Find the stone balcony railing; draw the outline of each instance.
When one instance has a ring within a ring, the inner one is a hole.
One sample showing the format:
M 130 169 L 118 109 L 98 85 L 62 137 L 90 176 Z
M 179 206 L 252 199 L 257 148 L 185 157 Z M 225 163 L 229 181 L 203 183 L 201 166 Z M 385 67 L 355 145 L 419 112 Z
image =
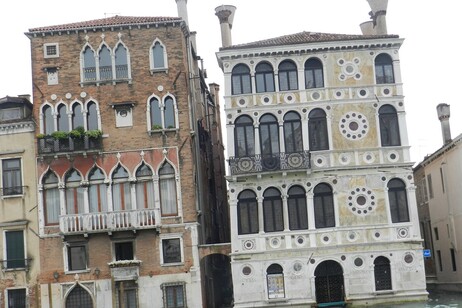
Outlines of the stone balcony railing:
M 50 136 L 42 138 L 38 138 L 37 143 L 38 149 L 38 153 L 41 155 L 62 153 L 73 152 L 80 152 L 97 151 L 102 150 L 102 137 L 95 138 L 91 138 L 86 136 L 80 139 L 75 139 L 70 137 L 63 139 L 55 139 Z

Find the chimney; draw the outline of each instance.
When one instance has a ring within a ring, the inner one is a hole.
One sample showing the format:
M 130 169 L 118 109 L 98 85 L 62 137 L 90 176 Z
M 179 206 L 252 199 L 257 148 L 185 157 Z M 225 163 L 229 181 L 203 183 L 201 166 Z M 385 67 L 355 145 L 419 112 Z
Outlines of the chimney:
M 181 17 L 185 22 L 188 27 L 189 27 L 188 15 L 187 6 L 187 0 L 175 0 L 177 4 L 178 17 Z
M 450 106 L 447 104 L 442 103 L 437 106 L 437 112 L 439 121 L 440 119 L 441 126 L 444 145 L 445 145 L 452 141 L 451 136 L 449 120 L 450 116 Z
M 236 8 L 235 6 L 229 5 L 222 5 L 216 8 L 215 9 L 215 14 L 219 19 L 220 24 L 221 28 L 222 46 L 223 47 L 228 47 L 232 45 L 231 32 L 233 20 Z
M 386 35 L 387 33 L 386 17 L 386 13 L 388 2 L 388 0 L 367 0 L 371 9 L 370 15 L 371 21 L 365 22 L 360 25 L 363 35 Z

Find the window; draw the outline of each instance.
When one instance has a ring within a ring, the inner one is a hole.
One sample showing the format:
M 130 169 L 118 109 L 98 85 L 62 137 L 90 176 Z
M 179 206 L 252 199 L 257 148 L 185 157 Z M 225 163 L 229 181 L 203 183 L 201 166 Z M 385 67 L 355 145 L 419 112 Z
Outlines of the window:
M 65 192 L 66 196 L 66 208 L 67 214 L 75 214 L 84 213 L 84 193 L 85 195 L 84 189 L 80 184 L 82 179 L 79 173 L 75 169 L 71 169 L 67 174 L 65 180 L 66 178 L 66 188 Z
M 296 64 L 291 61 L 287 60 L 282 62 L 281 62 L 278 69 L 279 83 L 279 90 L 281 91 L 296 90 L 298 89 L 298 74 Z
M 114 251 L 115 261 L 132 260 L 134 260 L 134 246 L 132 241 L 124 241 L 122 242 L 115 242 L 114 245 Z
M 47 43 L 49 44 L 44 44 L 44 58 L 55 58 L 59 57 L 59 44 L 57 43 Z
M 150 51 L 150 56 L 151 70 L 165 70 L 167 67 L 167 54 L 165 46 L 159 41 L 157 39 L 153 44 Z
M 132 209 L 131 200 L 131 193 L 130 189 L 129 176 L 127 171 L 120 165 L 118 165 L 113 174 L 112 178 L 113 182 L 112 187 L 112 193 L 113 209 L 116 211 L 123 211 Z
M 255 77 L 256 81 L 256 91 L 257 93 L 268 92 L 273 92 L 275 91 L 274 80 L 274 74 L 272 66 L 268 63 L 264 62 L 259 64 L 256 67 Z
M 124 79 L 129 78 L 128 61 L 127 48 L 121 43 L 119 43 L 115 50 L 115 67 L 116 79 Z
M 97 82 L 95 81 L 109 82 L 116 80 L 126 80 L 131 77 L 129 63 L 129 52 L 122 42 L 119 41 L 113 50 L 103 42 L 99 49 L 98 54 L 97 52 L 98 61 L 96 61 L 95 52 L 89 45 L 86 45 L 83 50 L 81 55 L 82 71 L 82 81 L 85 82 Z
M 393 106 L 389 105 L 383 105 L 379 110 L 379 116 L 380 130 L 381 142 L 382 146 L 397 146 L 401 145 L 398 118 L 396 110 Z
M 98 112 L 96 103 L 92 101 L 90 101 L 87 105 L 87 116 L 86 114 L 87 120 L 87 129 L 90 130 L 95 130 L 99 128 L 98 123 Z
M 408 204 L 407 200 L 406 189 L 405 185 L 403 181 L 399 179 L 391 179 L 388 184 L 388 195 L 390 207 L 391 217 L 393 223 L 405 222 L 409 222 Z
M 305 63 L 305 88 L 307 89 L 316 88 L 320 88 L 324 87 L 323 72 L 323 67 L 322 63 L 319 59 L 315 58 L 309 58 Z
M 169 129 L 176 128 L 175 117 L 175 104 L 174 100 L 171 96 L 167 96 L 164 100 L 164 111 L 163 116 L 164 114 L 164 128 Z
M 168 283 L 166 284 L 162 284 L 161 287 L 163 291 L 163 308 L 180 308 L 187 307 L 186 303 L 185 284 L 183 283 Z
M 292 186 L 288 191 L 288 204 L 289 226 L 289 230 L 299 230 L 308 229 L 307 205 L 306 202 L 306 193 L 304 189 L 300 186 Z
M 268 188 L 263 195 L 263 204 L 264 226 L 264 232 L 272 232 L 283 231 L 284 229 L 283 211 L 281 195 L 277 189 L 273 188 Z
M 107 197 L 107 186 L 104 182 L 105 177 L 100 168 L 94 167 L 89 174 L 89 185 L 88 189 L 89 199 L 89 209 L 91 213 L 100 212 L 108 212 Z
M 445 189 L 444 176 L 444 171 L 442 167 L 440 167 L 440 175 L 442 188 L 442 192 L 445 193 Z
M 23 192 L 22 184 L 21 163 L 21 159 L 17 158 L 12 159 L 6 159 L 2 160 L 2 176 L 3 196 L 16 195 L 21 195 Z
M 162 105 L 157 97 L 152 97 L 149 102 L 149 110 L 150 130 L 173 129 L 177 128 L 176 117 L 177 111 L 176 102 L 172 96 L 168 95 L 163 100 Z
M 279 154 L 280 150 L 279 143 L 279 127 L 277 119 L 273 115 L 265 114 L 260 119 L 260 124 L 259 128 L 260 136 L 261 153 L 262 157 L 262 166 L 264 170 L 272 170 L 276 169 L 279 165 Z
M 0 122 L 13 120 L 18 120 L 24 117 L 23 111 L 22 108 L 6 108 L 0 110 Z
M 428 188 L 429 198 L 432 199 L 433 199 L 434 195 L 433 193 L 432 180 L 431 174 L 428 174 L 427 177 Z
M 379 84 L 387 84 L 394 83 L 393 61 L 391 57 L 387 54 L 380 54 L 376 57 L 375 62 L 375 69 L 376 83 Z
M 57 120 L 58 125 L 57 130 L 60 131 L 65 131 L 65 132 L 69 131 L 69 118 L 67 114 L 67 109 L 66 105 L 62 104 L 61 103 L 58 107 L 57 111 L 58 113 Z
M 116 295 L 116 303 L 115 307 L 120 308 L 138 308 L 137 299 L 137 282 L 133 281 L 115 281 Z
M 67 297 L 65 308 L 69 308 L 93 307 L 93 301 L 88 291 L 78 284 L 75 285 L 75 286 L 70 292 Z
M 135 186 L 136 192 L 137 209 L 143 209 L 154 208 L 154 192 L 153 173 L 151 169 L 147 165 L 143 163 L 136 172 L 136 179 L 137 181 Z
M 292 111 L 285 114 L 284 119 L 284 126 L 283 124 L 284 131 L 284 135 L 285 153 L 292 153 L 304 151 L 303 150 L 302 129 L 300 115 L 297 113 Z
M 238 199 L 237 209 L 238 223 L 238 234 L 254 234 L 259 232 L 258 208 L 256 196 L 254 192 L 250 190 L 244 190 L 239 194 Z
M 453 271 L 457 271 L 456 257 L 455 253 L 456 254 L 454 249 L 452 247 L 450 250 L 452 265 L 452 269 Z
M 177 202 L 177 195 L 176 184 L 175 171 L 173 167 L 168 163 L 164 163 L 162 167 L 160 168 L 159 173 L 160 198 L 161 206 L 161 210 L 162 216 L 174 216 L 178 215 Z
M 440 272 L 444 271 L 443 270 L 443 265 L 441 251 L 439 250 L 437 250 L 437 256 L 439 267 Z
M 378 257 L 374 260 L 374 269 L 375 285 L 376 291 L 387 290 L 391 290 L 392 288 L 391 279 L 391 275 L 390 262 L 388 258 L 382 256 Z
M 283 269 L 279 264 L 271 264 L 267 269 L 267 278 L 268 298 L 270 299 L 285 298 L 284 282 L 284 278 Z
M 60 212 L 60 201 L 58 185 L 58 179 L 56 175 L 50 170 L 44 177 L 42 182 L 43 186 L 43 200 L 45 219 L 45 225 L 53 225 L 58 224 Z
M 309 143 L 311 151 L 328 150 L 329 148 L 328 136 L 327 125 L 326 113 L 321 109 L 313 109 L 309 114 L 308 126 L 309 134 Z
M 5 269 L 11 269 L 26 268 L 26 259 L 24 239 L 24 230 L 17 230 L 15 231 L 5 231 L 5 251 L 6 261 L 4 265 Z
M 161 129 L 163 128 L 162 121 L 162 114 L 161 107 L 159 103 L 159 101 L 156 97 L 152 97 L 150 101 L 150 110 L 151 128 L 152 130 Z
M 177 263 L 181 263 L 182 261 L 181 244 L 181 239 L 179 238 L 172 238 L 168 239 L 162 239 L 162 264 Z
M 84 127 L 84 122 L 82 110 L 82 106 L 78 103 L 74 103 L 72 107 L 72 129 L 76 129 L 78 127 Z
M 86 270 L 87 268 L 87 261 L 86 244 L 84 243 L 70 243 L 67 245 L 68 272 L 69 271 L 79 271 Z
M 82 56 L 83 60 L 83 81 L 95 81 L 97 80 L 96 69 L 96 61 L 95 57 L 94 52 L 91 47 L 87 46 L 86 47 L 83 52 Z
M 47 135 L 51 134 L 54 130 L 54 123 L 52 107 L 48 105 L 45 105 L 42 110 L 44 134 Z
M 26 289 L 8 289 L 7 292 L 7 296 L 8 304 L 7 308 L 26 308 L 26 300 L 27 302 L 26 295 Z
M 439 240 L 439 235 L 438 228 L 436 227 L 434 227 L 435 240 Z
M 111 80 L 113 79 L 112 68 L 111 50 L 105 45 L 102 45 L 102 46 L 99 52 L 99 79 L 102 80 Z
M 235 122 L 234 134 L 235 142 L 235 157 L 251 157 L 255 155 L 255 145 L 254 128 L 252 119 L 248 116 L 243 115 L 237 118 Z
M 232 73 L 232 94 L 234 95 L 243 94 L 247 94 L 252 92 L 251 81 L 250 69 L 246 65 L 242 64 L 238 64 L 233 68 Z
M 314 197 L 313 201 L 314 203 L 315 225 L 316 228 L 326 228 L 335 226 L 335 215 L 334 208 L 333 195 L 332 188 L 328 184 L 322 183 L 317 185 L 314 189 Z

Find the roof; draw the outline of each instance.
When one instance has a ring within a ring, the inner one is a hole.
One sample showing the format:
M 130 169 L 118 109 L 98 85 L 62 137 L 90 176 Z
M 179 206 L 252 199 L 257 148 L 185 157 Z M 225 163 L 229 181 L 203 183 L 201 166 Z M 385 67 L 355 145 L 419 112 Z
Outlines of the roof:
M 286 35 L 274 38 L 247 43 L 243 44 L 234 45 L 227 47 L 223 47 L 219 50 L 225 50 L 240 49 L 251 48 L 266 47 L 288 45 L 293 45 L 319 42 L 340 41 L 358 40 L 365 39 L 399 38 L 399 35 L 360 35 L 340 34 L 324 33 L 303 31 L 299 33 Z
M 60 25 L 48 26 L 33 28 L 29 29 L 29 33 L 53 32 L 62 31 L 68 31 L 88 29 L 99 28 L 104 28 L 116 26 L 132 26 L 153 24 L 179 22 L 183 20 L 179 17 L 147 17 L 125 16 L 119 16 L 117 15 L 115 16 L 101 19 L 97 19 L 86 21 L 64 24 Z

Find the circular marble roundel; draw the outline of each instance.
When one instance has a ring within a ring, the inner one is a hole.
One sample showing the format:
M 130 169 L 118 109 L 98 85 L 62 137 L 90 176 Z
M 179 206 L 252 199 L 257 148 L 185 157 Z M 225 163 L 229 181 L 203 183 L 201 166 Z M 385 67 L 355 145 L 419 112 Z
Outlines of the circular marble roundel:
M 339 123 L 339 129 L 343 136 L 348 139 L 353 140 L 357 140 L 361 139 L 368 133 L 369 127 L 368 121 L 366 117 L 362 114 L 358 112 L 353 111 L 349 112 L 342 116 Z
M 377 202 L 374 193 L 369 189 L 365 187 L 356 187 L 355 189 L 351 190 L 348 199 L 348 206 L 349 210 L 355 214 L 360 215 L 366 215 L 370 213 L 375 210 Z

